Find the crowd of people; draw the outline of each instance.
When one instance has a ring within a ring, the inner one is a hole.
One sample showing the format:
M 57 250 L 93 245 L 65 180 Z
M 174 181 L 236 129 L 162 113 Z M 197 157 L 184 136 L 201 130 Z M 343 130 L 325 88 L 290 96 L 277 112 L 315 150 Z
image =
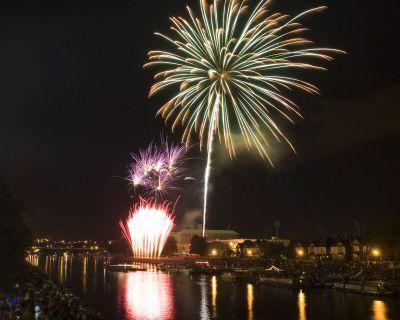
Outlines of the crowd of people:
M 5 320 L 18 319 L 29 320 L 36 319 L 34 320 L 44 319 L 48 320 L 57 319 L 70 320 L 74 319 L 79 320 L 99 320 L 104 319 L 101 315 L 88 307 L 78 298 L 71 293 L 68 289 L 59 286 L 48 280 L 41 274 L 36 271 L 32 271 L 26 277 L 27 279 L 16 285 L 10 294 L 0 294 L 0 319 Z

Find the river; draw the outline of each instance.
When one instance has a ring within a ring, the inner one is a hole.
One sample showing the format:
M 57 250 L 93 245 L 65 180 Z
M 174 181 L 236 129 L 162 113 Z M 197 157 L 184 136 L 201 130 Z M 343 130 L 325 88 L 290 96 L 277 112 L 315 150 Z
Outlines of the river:
M 125 272 L 109 272 L 104 267 L 105 258 L 84 256 L 65 256 L 55 257 L 47 255 L 29 256 L 28 260 L 46 273 L 51 280 L 69 287 L 90 306 L 110 319 L 144 320 L 149 319 L 228 319 L 310 320 L 329 320 L 366 320 L 389 320 L 400 319 L 400 300 L 391 298 L 378 298 L 334 291 L 329 289 L 317 289 L 309 291 L 275 288 L 247 283 L 239 284 L 223 280 L 216 276 L 193 276 L 157 271 L 154 265 L 148 265 L 148 271 Z

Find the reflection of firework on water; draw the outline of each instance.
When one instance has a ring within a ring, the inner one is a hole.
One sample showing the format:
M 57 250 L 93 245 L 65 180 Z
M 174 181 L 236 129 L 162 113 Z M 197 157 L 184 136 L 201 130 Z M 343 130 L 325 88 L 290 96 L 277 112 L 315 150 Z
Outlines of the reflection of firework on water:
M 160 146 L 151 143 L 146 149 L 142 150 L 141 149 L 138 155 L 132 154 L 133 161 L 129 168 L 129 181 L 135 188 L 142 187 L 148 192 L 156 196 L 163 194 L 172 189 L 176 188 L 175 184 L 182 176 L 182 165 L 184 161 L 184 156 L 187 148 L 182 144 L 176 145 L 165 140 L 164 140 Z
M 174 297 L 172 281 L 171 277 L 168 274 L 159 272 L 130 272 L 124 276 L 124 284 L 125 286 L 123 290 L 119 290 L 118 294 L 121 295 L 121 301 L 124 301 L 125 307 L 127 314 L 126 319 L 160 319 L 164 320 L 175 319 L 174 304 Z M 147 267 L 151 270 L 154 266 L 150 265 Z M 152 271 L 156 271 L 155 267 Z
M 306 29 L 298 21 L 310 13 L 321 11 L 324 7 L 307 10 L 293 17 L 276 13 L 268 13 L 269 0 L 260 0 L 253 10 L 248 10 L 247 0 L 215 0 L 210 4 L 205 0 L 200 0 L 201 15 L 197 16 L 188 6 L 188 19 L 177 17 L 171 18 L 174 37 L 156 33 L 171 45 L 172 50 L 158 50 L 149 52 L 149 62 L 144 66 L 160 66 L 161 71 L 155 75 L 156 82 L 150 90 L 150 95 L 171 87 L 178 91 L 157 112 L 172 123 L 172 129 L 182 124 L 184 129 L 182 139 L 187 142 L 194 133 L 200 137 L 200 147 L 205 145 L 208 153 L 205 177 L 203 236 L 204 234 L 208 179 L 210 174 L 213 137 L 216 135 L 226 146 L 230 156 L 235 156 L 235 142 L 232 136 L 232 130 L 238 130 L 247 148 L 255 147 L 261 156 L 272 164 L 268 151 L 272 140 L 286 142 L 293 149 L 289 140 L 278 125 L 277 119 L 285 119 L 294 123 L 293 117 L 301 117 L 299 107 L 284 94 L 285 90 L 297 89 L 313 94 L 318 93 L 318 89 L 310 83 L 300 79 L 297 70 L 325 70 L 316 61 L 332 59 L 331 55 L 342 51 L 318 47 L 301 35 Z
M 159 257 L 162 251 L 166 241 L 172 229 L 174 224 L 172 215 L 169 211 L 169 205 L 167 202 L 158 205 L 150 201 L 140 199 L 140 202 L 132 207 L 126 222 L 120 221 L 120 226 L 124 236 L 129 243 L 131 247 L 133 254 L 136 258 L 149 258 L 153 259 Z

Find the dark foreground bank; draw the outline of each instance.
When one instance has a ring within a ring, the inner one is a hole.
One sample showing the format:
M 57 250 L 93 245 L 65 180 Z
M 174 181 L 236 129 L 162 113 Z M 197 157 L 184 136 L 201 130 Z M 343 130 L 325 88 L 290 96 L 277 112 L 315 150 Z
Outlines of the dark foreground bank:
M 4 293 L 0 292 L 0 320 L 22 319 L 26 320 L 37 319 L 61 319 L 92 320 L 98 320 L 105 319 L 99 313 L 86 306 L 83 301 L 76 297 L 66 288 L 57 285 L 48 279 L 34 267 L 27 267 L 23 275 L 21 275 L 20 280 L 9 293 Z

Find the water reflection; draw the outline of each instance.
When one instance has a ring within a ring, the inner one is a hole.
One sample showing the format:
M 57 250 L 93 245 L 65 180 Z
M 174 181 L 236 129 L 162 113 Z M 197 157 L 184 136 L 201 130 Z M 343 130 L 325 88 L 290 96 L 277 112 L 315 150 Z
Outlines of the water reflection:
M 200 319 L 204 320 L 209 319 L 210 319 L 210 315 L 208 307 L 208 288 L 207 277 L 203 275 L 202 275 L 200 279 L 199 286 L 200 284 Z
M 373 311 L 372 319 L 374 320 L 388 320 L 387 313 L 387 307 L 384 301 L 376 300 L 374 300 L 372 304 L 372 313 Z
M 50 271 L 49 271 L 52 275 L 53 277 L 54 273 L 56 274 L 58 271 L 55 264 L 55 257 L 53 256 L 51 256 L 50 261 Z
M 62 285 L 64 282 L 65 273 L 64 266 L 65 262 L 63 257 L 62 256 L 59 260 L 59 281 Z
M 31 254 L 26 257 L 26 261 L 35 266 L 38 266 L 38 255 L 36 254 Z
M 301 289 L 298 294 L 298 300 L 297 300 L 299 316 L 298 319 L 301 320 L 307 320 L 306 313 L 306 298 L 305 294 Z
M 146 319 L 172 319 L 174 315 L 174 310 L 172 282 L 168 275 L 164 273 L 154 272 L 132 272 L 124 274 L 125 288 L 123 298 L 127 316 L 127 319 L 143 320 Z
M 87 289 L 87 280 L 88 274 L 87 276 L 88 266 L 88 257 L 86 256 L 84 256 L 82 266 L 82 289 L 83 293 L 86 293 Z
M 97 268 L 98 260 L 96 256 L 93 260 L 94 265 L 93 274 L 93 278 L 92 276 L 93 282 L 93 288 L 96 292 L 97 284 L 97 276 L 98 278 L 97 272 Z
M 251 284 L 247 284 L 247 302 L 248 314 L 248 318 L 249 320 L 253 320 L 254 318 L 253 308 L 254 300 L 254 286 Z
M 217 279 L 215 275 L 211 277 L 211 294 L 212 312 L 212 316 L 213 318 L 217 318 Z
M 44 269 L 46 274 L 48 275 L 49 274 L 48 269 L 49 271 L 48 267 L 49 269 L 49 257 L 50 256 L 46 255 L 45 260 L 45 269 Z
M 104 291 L 106 287 L 107 271 L 107 270 L 105 266 L 103 268 L 103 289 Z
M 236 319 L 252 320 L 268 315 L 271 319 L 288 320 L 297 320 L 322 319 L 328 314 L 331 319 L 339 320 L 349 318 L 353 319 L 386 320 L 393 319 L 398 311 L 398 300 L 373 298 L 350 294 L 344 295 L 327 290 L 314 292 L 286 290 L 248 284 L 234 284 L 214 276 L 197 276 L 189 277 L 173 273 L 167 274 L 157 271 L 154 265 L 148 265 L 148 272 L 110 272 L 103 264 L 106 258 L 83 255 L 66 256 L 61 255 L 28 255 L 27 260 L 41 269 L 55 282 L 62 282 L 72 287 L 77 294 L 88 300 L 91 306 L 111 319 L 143 320 L 150 319 Z

